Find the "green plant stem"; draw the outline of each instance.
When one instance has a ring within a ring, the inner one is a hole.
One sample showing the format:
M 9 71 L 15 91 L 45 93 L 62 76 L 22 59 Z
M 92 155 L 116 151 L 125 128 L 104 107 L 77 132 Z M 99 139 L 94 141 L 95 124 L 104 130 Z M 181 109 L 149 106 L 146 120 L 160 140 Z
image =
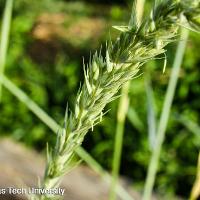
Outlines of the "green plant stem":
M 45 124 L 55 133 L 62 128 L 47 114 L 25 93 L 4 75 L 3 74 L 0 78 L 0 83 L 22 102 L 26 105 L 29 110 L 30 110 Z M 76 152 L 89 166 L 103 178 L 107 183 L 110 183 L 111 177 L 102 167 L 90 154 L 81 147 L 79 147 L 76 151 Z M 118 184 L 116 190 L 117 194 L 123 199 L 121 200 L 133 200 L 133 199 L 123 187 Z
M 143 200 L 150 200 L 155 180 L 155 178 L 158 166 L 161 149 L 164 139 L 168 121 L 171 107 L 175 92 L 176 87 L 183 58 L 187 41 L 188 35 L 188 30 L 182 28 L 181 33 L 181 40 L 180 40 L 178 45 L 174 62 L 166 94 L 162 111 L 158 127 L 158 130 L 156 136 L 156 144 L 154 149 L 153 150 L 150 162 L 148 169 L 147 178 L 145 184 L 143 198 Z
M 128 104 L 129 99 L 127 95 L 128 94 L 129 86 L 130 82 L 127 82 L 122 89 L 120 101 L 117 116 L 117 124 L 115 140 L 114 152 L 114 156 L 112 170 L 112 179 L 110 196 L 110 200 L 112 200 L 116 199 L 116 195 L 115 190 L 116 187 L 119 174 L 120 163 L 122 151 L 123 138 L 124 130 L 124 124 L 128 107 L 129 102 Z
M 123 142 L 124 128 L 125 120 L 126 118 L 129 105 L 129 100 L 128 93 L 131 82 L 132 81 L 129 81 L 122 87 L 121 94 L 122 95 L 119 101 L 119 104 L 117 114 L 117 124 L 115 136 L 114 153 L 112 165 L 112 179 L 110 193 L 109 199 L 111 200 L 115 200 L 116 198 L 116 192 L 115 192 L 119 175 L 120 165 L 122 150 Z M 139 0 L 141 1 L 137 1 L 136 7 L 137 15 L 137 20 L 140 25 L 140 23 L 142 18 L 144 7 L 145 0 Z M 135 6 L 133 2 L 133 9 L 132 7 L 133 10 Z
M 5 88 L 6 88 L 15 96 L 23 103 L 27 106 L 27 108 L 33 112 L 41 121 L 49 127 L 52 131 L 56 133 L 61 127 L 47 114 L 25 93 L 13 83 L 5 76 L 3 75 L 2 79 L 0 81 Z
M 4 72 L 6 60 L 7 51 L 8 47 L 9 37 L 10 28 L 12 13 L 13 4 L 13 0 L 6 0 L 6 3 L 3 16 L 2 25 L 1 35 L 0 48 L 0 76 L 2 76 Z M 2 84 L 0 84 L 0 101 L 1 103 L 2 93 Z

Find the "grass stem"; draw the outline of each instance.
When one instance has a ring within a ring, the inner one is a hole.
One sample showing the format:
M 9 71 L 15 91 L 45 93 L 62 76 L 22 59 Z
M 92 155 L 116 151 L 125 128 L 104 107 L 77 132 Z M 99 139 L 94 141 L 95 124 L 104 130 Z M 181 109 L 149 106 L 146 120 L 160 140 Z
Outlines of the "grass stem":
M 1 35 L 0 48 L 0 76 L 2 76 L 4 72 L 6 61 L 7 50 L 8 48 L 9 36 L 11 20 L 12 16 L 13 0 L 6 0 L 6 3 L 3 16 L 2 25 Z M 0 101 L 1 103 L 2 93 L 2 85 L 0 82 Z
M 112 200 L 116 199 L 116 195 L 115 190 L 116 187 L 119 174 L 120 164 L 121 157 L 122 151 L 123 138 L 124 130 L 124 124 L 128 107 L 129 102 L 128 104 L 129 99 L 127 95 L 128 94 L 129 86 L 130 82 L 127 82 L 122 89 L 121 95 L 123 96 L 120 99 L 117 116 L 117 124 L 115 140 L 114 151 L 114 156 L 112 168 L 112 179 L 110 196 L 110 200 Z
M 183 58 L 187 41 L 188 35 L 188 30 L 182 28 L 181 33 L 181 40 L 180 40 L 178 45 L 174 62 L 166 94 L 162 111 L 158 127 L 158 130 L 156 136 L 156 144 L 154 149 L 153 150 L 150 162 L 148 169 L 147 176 L 144 189 L 143 200 L 150 200 L 151 198 L 153 188 L 155 180 L 157 170 L 159 162 L 160 152 L 161 154 L 161 149 L 164 139 L 168 121 L 171 107 L 175 92 L 176 87 Z

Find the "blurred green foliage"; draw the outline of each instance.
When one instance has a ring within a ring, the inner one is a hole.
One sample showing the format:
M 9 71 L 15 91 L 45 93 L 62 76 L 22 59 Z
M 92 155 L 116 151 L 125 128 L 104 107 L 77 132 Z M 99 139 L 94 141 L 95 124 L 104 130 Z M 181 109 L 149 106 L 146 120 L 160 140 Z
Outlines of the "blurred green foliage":
M 109 1 L 110 5 L 104 4 L 95 1 L 85 2 L 70 2 L 62 0 L 58 1 L 52 0 L 35 1 L 15 0 L 8 55 L 5 74 L 17 85 L 22 89 L 50 115 L 59 123 L 62 124 L 67 101 L 72 108 L 76 93 L 83 79 L 82 56 L 88 61 L 91 52 L 100 47 L 101 43 L 105 44 L 106 38 L 111 37 L 116 38 L 116 31 L 111 30 L 111 25 L 127 22 L 129 16 L 130 2 L 114 1 Z M 166 139 L 162 152 L 158 175 L 156 181 L 156 189 L 162 195 L 175 195 L 188 196 L 195 177 L 197 157 L 200 146 L 200 136 L 191 132 L 179 119 L 182 115 L 195 123 L 200 124 L 200 72 L 199 67 L 200 61 L 199 50 L 200 42 L 199 35 L 192 32 L 184 61 L 167 131 Z M 121 173 L 133 180 L 134 186 L 142 187 L 144 182 L 151 151 L 150 151 L 147 132 L 147 105 L 143 74 L 132 82 L 130 93 L 130 105 L 129 114 L 126 122 L 122 160 Z M 54 134 L 21 103 L 4 88 L 3 93 L 3 101 L 0 105 L 0 134 L 4 136 L 10 135 L 17 140 L 21 141 L 41 151 L 45 148 L 47 141 L 52 143 L 56 140 Z M 108 113 L 104 118 L 102 123 L 97 126 L 94 131 L 87 135 L 83 145 L 101 165 L 110 171 L 112 161 L 114 136 L 116 123 L 117 100 L 107 107 Z M 162 74 L 163 61 L 152 62 L 147 65 L 151 74 L 156 106 L 157 117 L 160 114 L 176 46 L 175 44 L 169 46 L 167 54 L 168 60 L 168 66 L 165 74 Z M 5 1 L 0 0 L 0 10 L 2 14 Z M 147 1 L 147 9 L 151 4 Z

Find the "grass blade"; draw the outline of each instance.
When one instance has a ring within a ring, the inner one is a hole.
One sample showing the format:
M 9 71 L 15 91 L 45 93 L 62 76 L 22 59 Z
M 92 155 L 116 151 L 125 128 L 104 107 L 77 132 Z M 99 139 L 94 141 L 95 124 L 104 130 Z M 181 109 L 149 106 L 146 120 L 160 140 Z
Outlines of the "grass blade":
M 10 28 L 12 13 L 13 4 L 13 0 L 7 0 L 6 3 L 4 12 L 3 16 L 2 25 L 1 35 L 0 48 L 0 76 L 2 76 L 4 72 L 6 60 L 7 51 L 8 47 L 9 37 Z M 1 102 L 2 94 L 2 84 L 0 84 L 0 100 Z
M 29 110 L 30 110 L 45 124 L 56 134 L 61 127 L 47 114 L 25 93 L 13 83 L 7 77 L 3 75 L 0 79 L 0 83 L 6 88 L 23 103 L 26 105 Z M 79 147 L 76 152 L 85 162 L 107 182 L 110 182 L 111 178 L 111 177 L 101 166 L 90 154 L 81 147 Z M 117 194 L 121 197 L 122 200 L 133 200 L 133 199 L 123 187 L 118 184 L 116 190 Z
M 168 121 L 171 107 L 174 96 L 177 83 L 180 69 L 182 62 L 184 54 L 188 36 L 188 30 L 182 28 L 181 33 L 181 40 L 180 40 L 178 45 L 174 62 L 170 78 L 169 83 L 166 94 L 162 111 L 158 127 L 157 133 L 156 144 L 154 150 L 153 150 L 150 162 L 148 169 L 147 176 L 144 189 L 143 200 L 149 200 L 151 197 L 154 184 L 159 161 L 160 154 L 165 135 L 165 133 L 167 126 Z

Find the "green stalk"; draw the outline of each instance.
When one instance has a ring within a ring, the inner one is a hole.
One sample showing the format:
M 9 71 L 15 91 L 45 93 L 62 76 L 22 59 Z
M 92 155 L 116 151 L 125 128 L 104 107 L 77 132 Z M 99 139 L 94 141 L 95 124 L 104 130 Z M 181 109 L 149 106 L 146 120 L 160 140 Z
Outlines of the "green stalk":
M 116 198 L 116 189 L 117 183 L 119 176 L 120 165 L 122 152 L 123 140 L 124 130 L 125 120 L 126 118 L 129 105 L 129 99 L 128 95 L 129 89 L 131 82 L 129 81 L 122 87 L 121 92 L 121 96 L 119 102 L 117 114 L 117 124 L 115 136 L 114 152 L 112 166 L 112 180 L 111 184 L 110 195 L 109 199 L 111 200 L 115 200 Z M 136 2 L 136 9 L 134 3 L 133 2 L 132 15 L 134 14 L 134 10 L 135 8 L 137 12 L 137 20 L 139 24 L 140 24 L 142 17 L 144 8 L 145 0 L 141 0 Z M 133 18 L 133 16 L 131 16 L 131 21 Z
M 3 75 L 1 80 L 0 78 L 0 83 L 6 88 L 15 96 L 23 103 L 25 104 L 27 108 L 33 112 L 41 121 L 45 124 L 55 133 L 61 128 L 57 123 L 36 104 L 28 95 L 19 88 L 5 76 Z
M 55 133 L 58 133 L 56 132 L 62 128 L 47 114 L 24 92 L 19 88 L 11 81 L 5 76 L 3 74 L 1 78 L 0 76 L 0 83 L 6 88 L 23 103 L 26 105 L 29 110 L 30 110 L 45 124 Z M 92 169 L 97 173 L 108 183 L 110 183 L 111 177 L 102 167 L 88 152 L 81 147 L 77 147 L 79 148 L 75 151 Z M 118 184 L 116 190 L 117 194 L 123 199 L 121 200 L 133 200 L 133 199 L 123 187 Z
M 9 37 L 10 28 L 12 13 L 13 4 L 13 0 L 7 0 L 6 3 L 3 16 L 2 25 L 1 35 L 0 50 L 0 76 L 2 76 L 4 72 L 6 60 L 7 51 L 8 47 Z M 2 84 L 0 84 L 0 101 L 1 103 L 2 93 Z
M 146 180 L 144 189 L 143 200 L 150 200 L 151 197 L 154 184 L 157 170 L 159 162 L 159 160 L 161 149 L 165 136 L 165 134 L 169 117 L 170 111 L 172 104 L 179 75 L 180 69 L 182 62 L 186 46 L 189 31 L 185 29 L 182 29 L 181 32 L 181 40 L 180 40 L 178 45 L 174 62 L 166 94 L 162 111 L 158 127 L 158 130 L 156 136 L 156 144 L 154 149 L 153 150 L 149 166 Z
M 121 158 L 122 150 L 123 139 L 124 129 L 124 124 L 127 112 L 128 106 L 129 102 L 128 104 L 129 99 L 128 97 L 128 93 L 130 82 L 127 82 L 122 89 L 121 95 L 122 95 L 120 99 L 118 111 L 117 116 L 117 124 L 115 140 L 114 153 L 113 163 L 112 168 L 112 179 L 110 196 L 110 200 L 112 200 L 116 199 L 116 195 L 115 190 L 117 183 L 117 182 L 119 175 L 120 162 Z

